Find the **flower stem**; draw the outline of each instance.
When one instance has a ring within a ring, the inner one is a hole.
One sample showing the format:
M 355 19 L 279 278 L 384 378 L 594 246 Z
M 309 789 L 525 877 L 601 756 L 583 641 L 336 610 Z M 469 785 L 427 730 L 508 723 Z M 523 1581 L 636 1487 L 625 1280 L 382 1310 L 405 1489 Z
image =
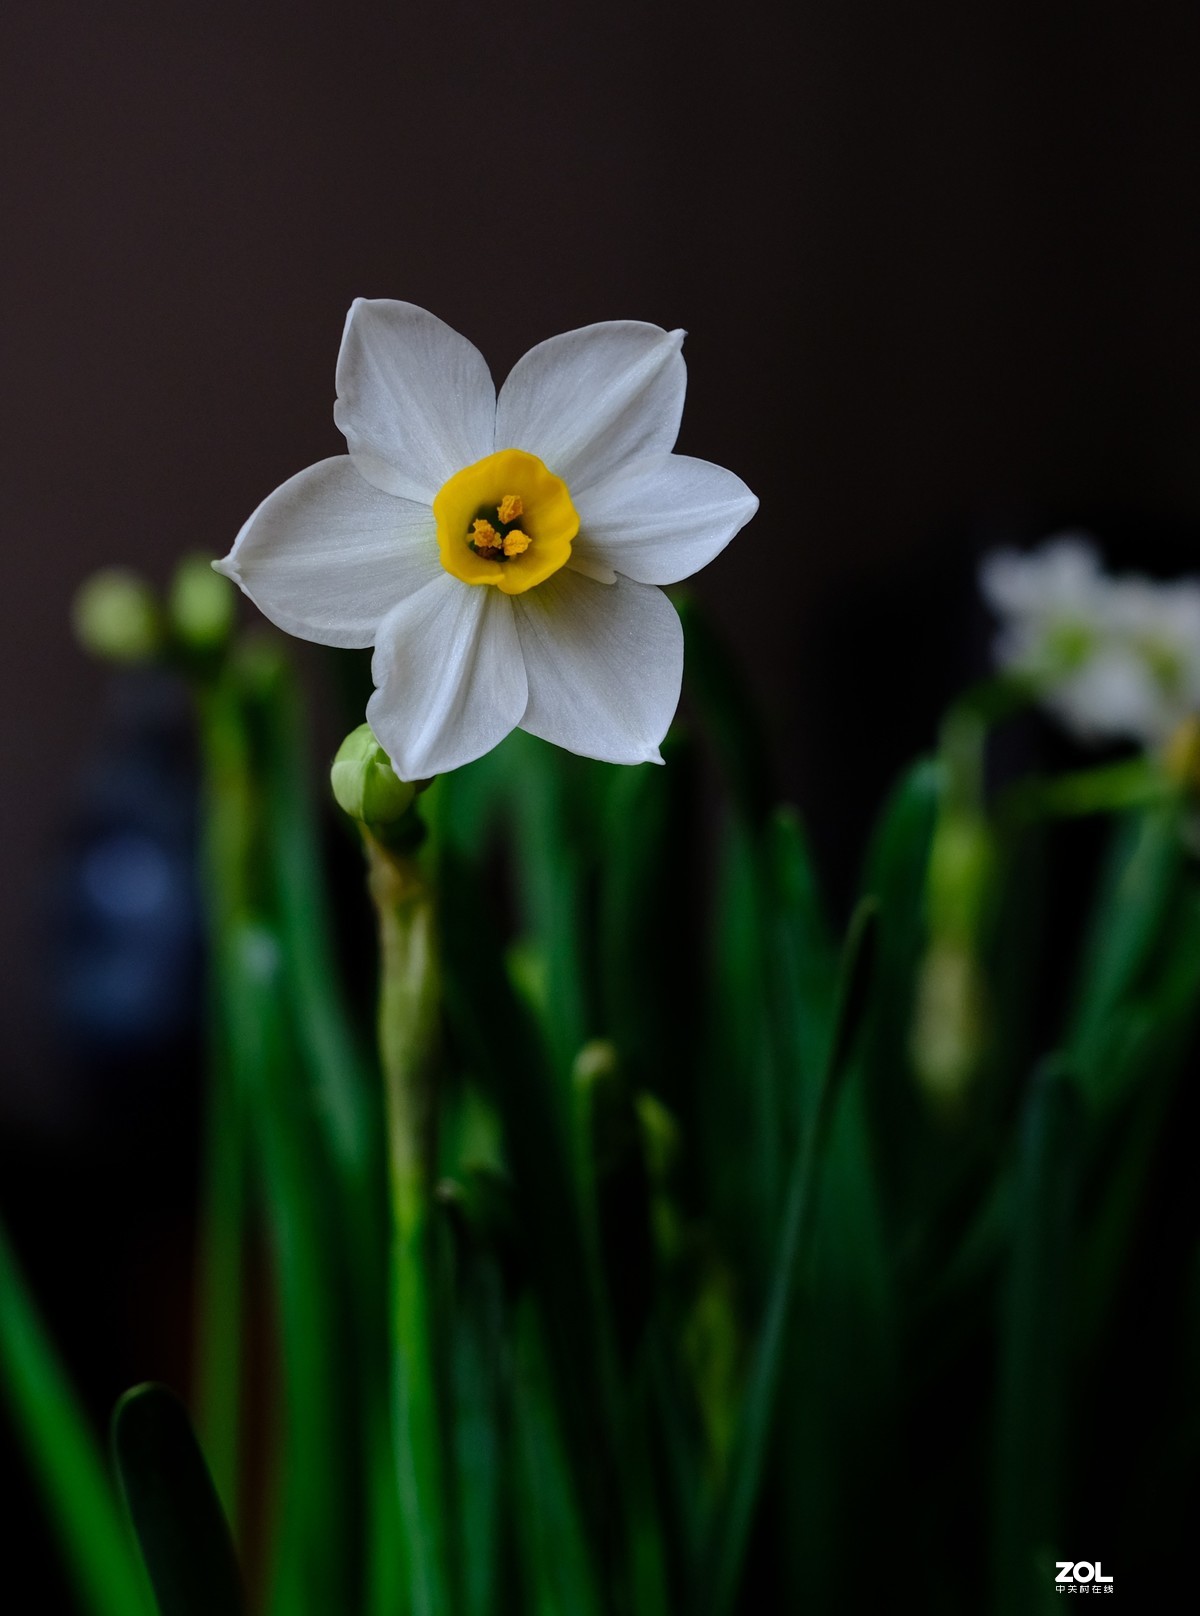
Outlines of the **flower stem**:
M 1173 793 L 1172 782 L 1154 758 L 1138 756 L 1109 764 L 1074 771 L 1049 779 L 1035 777 L 1011 787 L 1001 805 L 1001 810 L 1017 822 L 1121 812 L 1127 809 L 1154 806 L 1168 801 Z
M 364 827 L 370 891 L 378 916 L 380 950 L 379 1049 L 384 1080 L 392 1226 L 391 1316 L 393 1360 L 393 1414 L 399 1494 L 405 1530 L 412 1608 L 416 1616 L 442 1616 L 450 1607 L 444 1546 L 441 1440 L 433 1342 L 433 1310 L 429 1242 L 434 1129 L 433 1083 L 439 998 L 433 896 L 413 852 L 388 846 Z
M 205 775 L 205 813 L 203 862 L 208 909 L 209 948 L 210 1061 L 204 1145 L 200 1259 L 198 1396 L 201 1432 L 217 1492 L 236 1531 L 239 1518 L 239 1467 L 238 1434 L 241 1410 L 241 1354 L 244 1220 L 246 1215 L 244 1098 L 238 1090 L 228 1023 L 228 984 L 223 975 L 230 927 L 246 903 L 245 882 L 252 818 L 247 742 L 236 686 L 225 673 L 199 696 L 200 729 Z

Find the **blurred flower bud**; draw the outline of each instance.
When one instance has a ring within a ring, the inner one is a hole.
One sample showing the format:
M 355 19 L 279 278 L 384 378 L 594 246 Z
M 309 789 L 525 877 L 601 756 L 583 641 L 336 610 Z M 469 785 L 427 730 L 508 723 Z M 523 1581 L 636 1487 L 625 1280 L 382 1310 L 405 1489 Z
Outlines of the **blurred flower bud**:
M 615 1045 L 608 1040 L 596 1039 L 585 1044 L 578 1052 L 573 1067 L 573 1080 L 578 1088 L 588 1088 L 616 1079 L 620 1074 L 620 1059 Z
M 928 870 L 927 898 L 928 946 L 918 971 L 909 1049 L 917 1077 L 930 1100 L 947 1110 L 955 1109 L 970 1090 L 984 1052 L 988 1012 L 988 995 L 981 954 L 996 878 L 996 854 L 993 833 L 983 816 L 968 809 L 946 810 L 935 831 Z
M 378 743 L 368 724 L 364 723 L 348 735 L 337 752 L 331 771 L 331 785 L 336 802 L 349 816 L 370 827 L 394 825 L 406 815 L 416 795 L 416 786 L 397 777 L 386 753 Z
M 930 1099 L 952 1111 L 964 1097 L 976 1074 L 986 1041 L 986 991 L 976 958 L 970 950 L 945 940 L 935 941 L 922 962 L 918 977 L 910 1050 L 919 1081 Z
M 226 642 L 232 630 L 236 608 L 236 593 L 229 581 L 213 571 L 210 559 L 202 554 L 185 558 L 176 571 L 168 600 L 169 619 L 176 638 L 188 650 L 202 653 L 217 650 Z
M 126 664 L 144 663 L 153 659 L 161 648 L 163 637 L 162 617 L 159 605 L 148 583 L 139 575 L 128 569 L 114 567 L 100 570 L 87 579 L 76 595 L 72 607 L 72 619 L 76 636 L 83 648 L 98 658 Z

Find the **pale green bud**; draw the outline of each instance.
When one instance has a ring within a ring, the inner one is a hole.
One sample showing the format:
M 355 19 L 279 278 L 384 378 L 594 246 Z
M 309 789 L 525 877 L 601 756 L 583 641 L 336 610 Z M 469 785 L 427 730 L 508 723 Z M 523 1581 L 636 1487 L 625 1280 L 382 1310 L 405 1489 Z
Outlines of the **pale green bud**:
M 678 1124 L 670 1111 L 652 1094 L 643 1090 L 637 1094 L 634 1102 L 649 1176 L 656 1184 L 665 1181 L 672 1172 L 680 1152 L 680 1136 Z
M 368 826 L 385 826 L 395 824 L 409 811 L 416 794 L 416 786 L 397 777 L 385 752 L 379 745 L 368 724 L 364 723 L 348 735 L 337 752 L 331 771 L 331 785 L 336 802 L 348 815 Z
M 616 1079 L 620 1072 L 620 1060 L 616 1047 L 609 1040 L 597 1039 L 589 1042 L 580 1049 L 574 1061 L 573 1078 L 576 1085 L 583 1090 Z
M 156 598 L 148 583 L 139 574 L 127 569 L 112 566 L 96 572 L 79 588 L 72 605 L 72 617 L 75 633 L 83 648 L 99 658 L 126 664 L 144 663 L 154 658 L 161 648 L 163 637 L 162 615 Z
M 202 554 L 185 558 L 176 570 L 168 601 L 169 618 L 176 638 L 187 649 L 197 652 L 215 651 L 224 645 L 232 631 L 236 610 L 236 592 L 229 580 L 214 572 L 210 559 Z
M 909 1049 L 919 1081 L 933 1102 L 951 1111 L 963 1101 L 977 1072 L 986 1043 L 987 1021 L 986 989 L 974 953 L 949 941 L 935 942 L 926 953 L 919 972 Z

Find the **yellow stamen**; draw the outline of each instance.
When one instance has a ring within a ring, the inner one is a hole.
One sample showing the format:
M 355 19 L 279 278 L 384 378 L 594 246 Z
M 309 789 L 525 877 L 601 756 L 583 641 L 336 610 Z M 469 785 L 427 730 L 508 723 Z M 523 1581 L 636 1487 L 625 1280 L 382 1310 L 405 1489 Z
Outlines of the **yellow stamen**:
M 505 494 L 498 507 L 498 519 L 504 525 L 512 522 L 524 515 L 524 504 L 520 494 Z
M 467 585 L 491 585 L 512 596 L 534 588 L 569 562 L 580 521 L 565 483 L 532 454 L 519 449 L 503 449 L 458 471 L 440 488 L 432 503 L 439 551 L 444 568 Z M 511 513 L 519 501 L 521 512 L 518 524 L 499 520 L 499 512 Z M 495 512 L 497 518 L 490 522 L 480 512 Z

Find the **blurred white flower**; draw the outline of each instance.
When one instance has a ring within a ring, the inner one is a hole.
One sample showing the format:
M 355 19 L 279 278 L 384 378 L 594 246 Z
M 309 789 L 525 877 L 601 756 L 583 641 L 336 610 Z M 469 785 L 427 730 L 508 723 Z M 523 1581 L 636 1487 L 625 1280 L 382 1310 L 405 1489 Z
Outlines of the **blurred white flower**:
M 1078 739 L 1089 742 L 1124 739 L 1152 747 L 1161 746 L 1185 719 L 1200 711 L 1200 583 L 1187 579 L 1163 584 L 1138 575 L 1114 577 L 1103 571 L 1097 551 L 1087 537 L 1068 533 L 1027 554 L 1006 549 L 984 558 L 980 571 L 981 592 L 1001 622 L 994 653 L 999 666 L 1032 681 L 1044 703 Z
M 758 501 L 739 478 L 718 466 L 672 453 L 684 402 L 683 334 L 636 322 L 605 322 L 549 339 L 523 356 L 497 395 L 485 361 L 469 342 L 431 314 L 407 302 L 359 300 L 349 311 L 338 361 L 335 417 L 350 454 L 321 461 L 281 485 L 249 518 L 225 561 L 217 563 L 281 629 L 316 642 L 343 647 L 375 647 L 367 719 L 402 779 L 416 781 L 485 754 L 516 726 L 575 752 L 620 764 L 654 760 L 679 699 L 683 651 L 679 618 L 659 587 L 688 577 L 711 560 L 753 515 Z

